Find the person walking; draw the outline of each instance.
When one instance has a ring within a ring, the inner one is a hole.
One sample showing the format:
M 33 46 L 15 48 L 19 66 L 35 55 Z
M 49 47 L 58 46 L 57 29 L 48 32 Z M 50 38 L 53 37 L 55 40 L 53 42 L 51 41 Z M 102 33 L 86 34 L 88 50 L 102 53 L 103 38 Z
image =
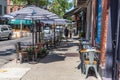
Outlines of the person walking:
M 72 38 L 72 31 L 70 31 L 70 38 Z
M 67 28 L 67 26 L 64 31 L 66 40 L 67 42 L 69 31 Z

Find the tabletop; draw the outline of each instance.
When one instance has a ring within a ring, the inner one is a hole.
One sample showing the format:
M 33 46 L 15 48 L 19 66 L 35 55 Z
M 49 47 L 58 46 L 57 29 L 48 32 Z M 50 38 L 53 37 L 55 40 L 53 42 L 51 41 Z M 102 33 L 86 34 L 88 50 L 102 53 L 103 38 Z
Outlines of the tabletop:
M 82 53 L 93 51 L 97 53 L 98 53 L 102 52 L 100 50 L 92 49 L 83 49 L 79 51 Z

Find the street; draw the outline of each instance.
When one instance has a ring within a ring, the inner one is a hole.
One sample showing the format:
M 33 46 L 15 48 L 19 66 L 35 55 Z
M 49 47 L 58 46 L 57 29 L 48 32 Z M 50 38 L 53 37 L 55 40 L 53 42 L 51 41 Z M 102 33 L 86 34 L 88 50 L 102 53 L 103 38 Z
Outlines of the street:
M 0 67 L 3 65 L 16 58 L 15 49 L 14 44 L 15 46 L 15 43 L 20 41 L 25 42 L 29 42 L 27 41 L 31 42 L 31 37 L 25 37 L 23 38 L 16 39 L 8 40 L 1 40 L 0 43 L 0 47 L 1 45 L 0 50 Z

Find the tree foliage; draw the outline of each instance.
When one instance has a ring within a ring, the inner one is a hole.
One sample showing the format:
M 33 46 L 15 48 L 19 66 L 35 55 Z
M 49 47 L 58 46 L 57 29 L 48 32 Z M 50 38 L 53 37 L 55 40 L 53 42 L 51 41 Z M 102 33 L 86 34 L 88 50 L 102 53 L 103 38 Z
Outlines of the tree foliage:
M 15 5 L 20 5 L 25 4 L 27 3 L 23 0 L 11 0 L 14 6 Z
M 73 4 L 72 2 L 67 2 L 70 0 L 53 0 L 50 6 L 51 6 L 51 11 L 56 14 L 60 16 L 61 18 L 66 12 L 66 10 L 70 10 L 68 9 L 72 8 Z
M 66 10 L 70 10 L 68 9 L 72 8 L 73 4 L 73 2 L 69 2 L 69 0 L 12 0 L 13 2 L 13 4 L 21 5 L 22 3 L 26 4 L 25 3 L 28 5 L 36 5 L 41 7 L 44 8 L 48 6 L 50 7 L 50 11 L 56 14 L 61 17 L 66 13 Z M 75 0 L 73 0 L 73 1 L 74 1 Z
M 36 5 L 42 7 L 44 7 L 48 5 L 49 4 L 48 0 L 12 0 L 13 4 L 18 4 L 16 5 L 23 3 L 27 3 L 27 5 Z

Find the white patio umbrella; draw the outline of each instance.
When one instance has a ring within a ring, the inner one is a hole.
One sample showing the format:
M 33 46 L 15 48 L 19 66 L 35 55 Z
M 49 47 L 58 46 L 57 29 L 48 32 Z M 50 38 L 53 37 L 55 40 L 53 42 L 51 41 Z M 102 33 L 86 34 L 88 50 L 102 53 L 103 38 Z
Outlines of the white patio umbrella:
M 13 12 L 9 14 L 15 16 L 19 15 L 26 14 L 30 16 L 45 16 L 47 17 L 47 15 L 55 15 L 51 12 L 50 12 L 47 10 L 42 9 L 33 5 L 30 6 L 26 7 L 24 7 L 24 8 L 14 12 Z M 31 14 L 32 14 L 33 15 L 31 15 Z
M 66 25 L 69 21 L 66 19 L 54 19 L 56 25 Z
M 54 20 L 52 19 L 40 19 L 40 22 L 43 22 L 45 24 L 49 24 L 53 25 L 54 24 Z
M 14 16 L 7 14 L 2 16 L 8 18 L 10 19 L 13 19 L 14 17 Z

